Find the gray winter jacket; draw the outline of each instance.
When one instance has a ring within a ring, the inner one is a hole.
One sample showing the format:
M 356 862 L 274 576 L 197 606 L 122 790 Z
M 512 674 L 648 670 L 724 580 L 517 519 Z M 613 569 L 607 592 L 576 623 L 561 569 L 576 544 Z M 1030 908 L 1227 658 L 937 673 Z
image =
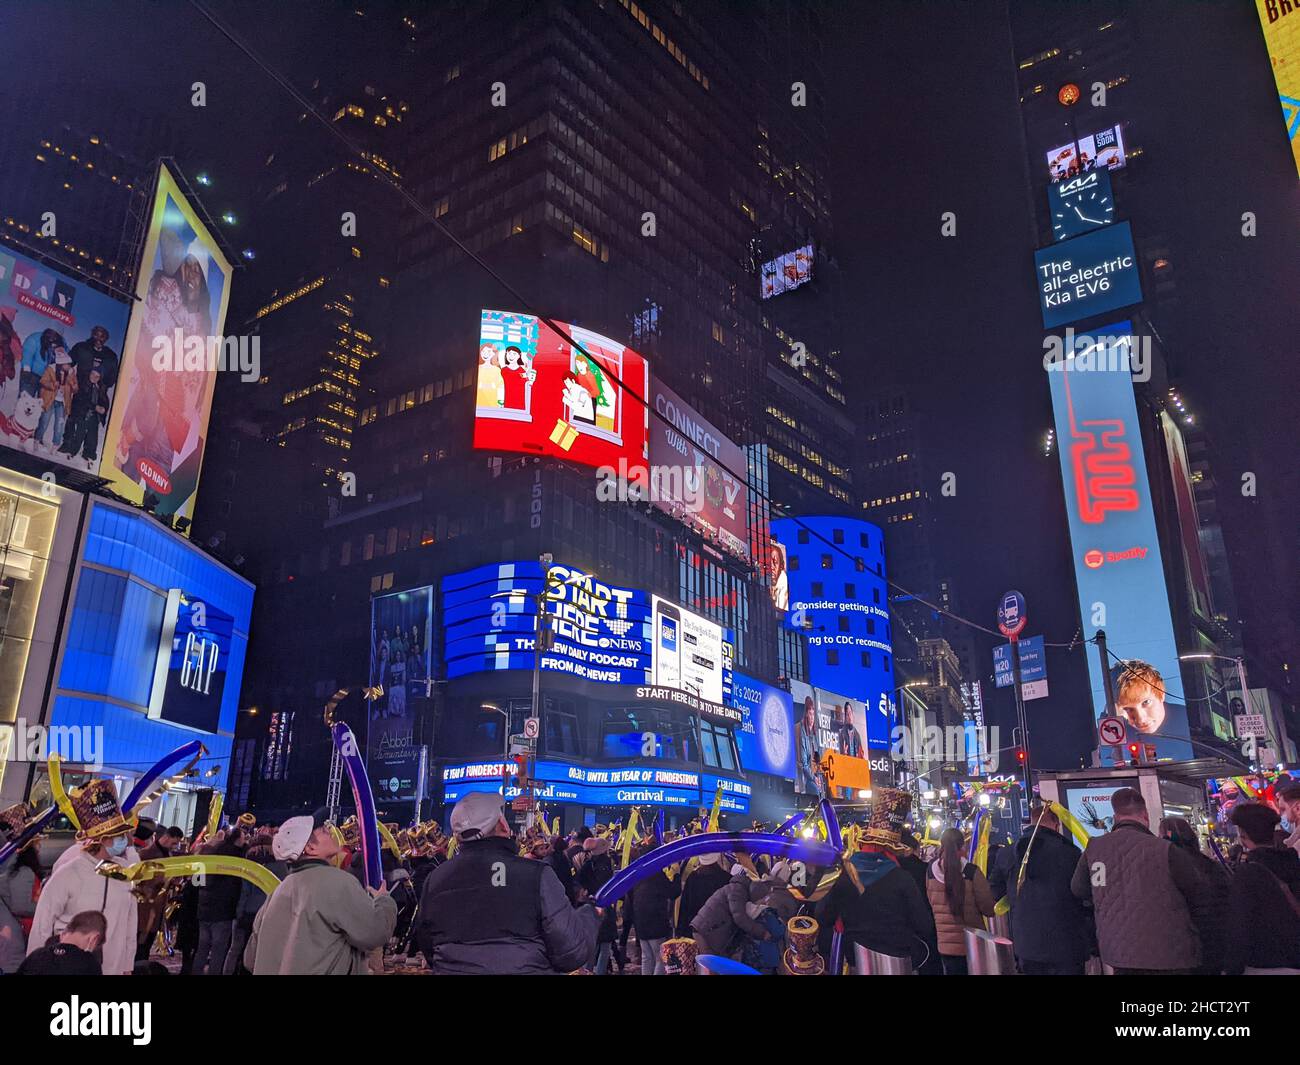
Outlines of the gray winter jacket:
M 1197 901 L 1201 883 L 1192 859 L 1185 851 L 1154 835 L 1142 824 L 1124 820 L 1104 835 L 1090 840 L 1075 870 L 1070 887 L 1077 898 L 1093 902 L 1101 961 L 1118 968 L 1179 970 L 1196 968 L 1200 955 L 1199 940 L 1190 914 Z
M 766 938 L 767 932 L 764 926 L 750 918 L 746 910 L 747 903 L 764 898 L 772 888 L 771 884 L 752 880 L 743 872 L 732 877 L 729 883 L 720 888 L 709 898 L 691 923 L 691 930 L 703 943 L 706 953 L 727 954 L 738 933 L 760 940 Z

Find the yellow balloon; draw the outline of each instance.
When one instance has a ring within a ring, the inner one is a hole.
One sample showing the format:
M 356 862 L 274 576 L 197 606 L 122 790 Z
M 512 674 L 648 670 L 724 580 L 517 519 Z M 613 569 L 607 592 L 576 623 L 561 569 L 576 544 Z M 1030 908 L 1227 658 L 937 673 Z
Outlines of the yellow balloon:
M 102 875 L 131 882 L 152 879 L 160 875 L 167 878 L 204 874 L 237 876 L 253 884 L 269 896 L 281 882 L 267 867 L 248 859 L 226 855 L 202 854 L 179 856 L 149 860 L 126 866 L 120 866 L 110 862 L 101 862 L 97 869 Z

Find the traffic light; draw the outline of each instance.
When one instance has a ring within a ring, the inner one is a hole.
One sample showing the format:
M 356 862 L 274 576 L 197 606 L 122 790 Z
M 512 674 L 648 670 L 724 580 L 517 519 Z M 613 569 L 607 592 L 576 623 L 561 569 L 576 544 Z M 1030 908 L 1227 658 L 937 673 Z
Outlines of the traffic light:
M 527 788 L 530 783 L 528 771 L 528 759 L 526 755 L 518 754 L 513 757 L 516 767 L 517 786 L 522 790 Z
M 1131 765 L 1136 766 L 1143 764 L 1145 761 L 1145 752 L 1142 744 L 1134 742 L 1130 742 L 1127 747 Z
M 1016 750 L 1016 759 L 1018 764 L 1023 765 L 1026 760 L 1026 753 L 1023 747 L 1018 747 Z

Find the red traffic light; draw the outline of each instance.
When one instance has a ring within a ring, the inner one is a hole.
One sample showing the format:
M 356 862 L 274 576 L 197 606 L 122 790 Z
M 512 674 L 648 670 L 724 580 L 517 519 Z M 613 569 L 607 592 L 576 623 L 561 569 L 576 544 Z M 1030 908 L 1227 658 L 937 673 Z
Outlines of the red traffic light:
M 1026 759 L 1026 754 L 1023 748 L 1017 748 L 1016 753 L 1016 758 L 1019 763 L 1024 763 Z

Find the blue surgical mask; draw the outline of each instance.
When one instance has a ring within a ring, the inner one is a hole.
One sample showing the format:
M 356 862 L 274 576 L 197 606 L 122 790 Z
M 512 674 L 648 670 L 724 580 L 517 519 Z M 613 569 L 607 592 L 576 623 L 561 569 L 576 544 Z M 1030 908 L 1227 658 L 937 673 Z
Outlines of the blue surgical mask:
M 107 849 L 110 854 L 114 856 L 121 856 L 127 848 L 128 842 L 126 836 L 119 836 L 113 838 L 107 845 Z
M 1280 821 L 1280 826 L 1283 831 L 1290 833 L 1294 828 L 1294 826 L 1288 817 L 1283 816 Z

